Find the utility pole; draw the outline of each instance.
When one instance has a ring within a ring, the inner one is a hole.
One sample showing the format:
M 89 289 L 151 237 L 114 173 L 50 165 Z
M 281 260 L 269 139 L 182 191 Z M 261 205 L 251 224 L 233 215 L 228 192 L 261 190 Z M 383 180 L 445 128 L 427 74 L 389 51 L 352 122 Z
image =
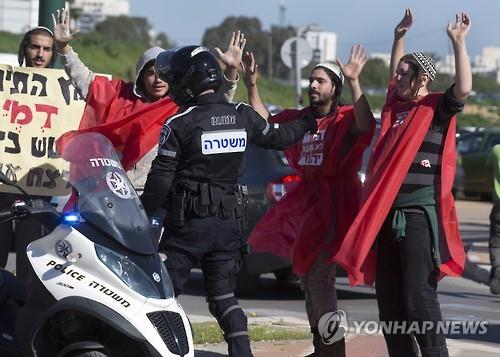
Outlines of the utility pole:
M 273 54 L 272 33 L 272 29 L 271 27 L 271 32 L 269 37 L 268 40 L 268 78 L 271 79 L 273 78 Z
M 287 20 L 287 7 L 286 2 L 287 1 L 283 0 L 282 1 L 279 6 L 279 25 L 281 28 L 285 28 L 288 25 Z
M 39 10 L 38 25 L 43 26 L 52 30 L 53 30 L 53 25 L 52 14 L 61 9 L 65 7 L 65 0 L 39 0 Z M 57 56 L 54 64 L 54 68 L 59 68 L 59 69 L 63 68 L 60 58 L 55 53 L 52 55 Z
M 294 70 L 295 77 L 296 104 L 297 108 L 301 108 L 301 99 L 302 95 L 301 84 L 301 69 L 309 64 L 312 58 L 312 50 L 308 42 L 304 38 L 298 37 L 292 37 L 285 41 L 281 48 L 280 54 L 282 60 L 286 66 Z
M 43 26 L 53 30 L 53 26 L 52 13 L 56 13 L 56 11 L 61 9 L 65 7 L 65 0 L 39 0 L 39 13 L 38 22 L 39 26 Z

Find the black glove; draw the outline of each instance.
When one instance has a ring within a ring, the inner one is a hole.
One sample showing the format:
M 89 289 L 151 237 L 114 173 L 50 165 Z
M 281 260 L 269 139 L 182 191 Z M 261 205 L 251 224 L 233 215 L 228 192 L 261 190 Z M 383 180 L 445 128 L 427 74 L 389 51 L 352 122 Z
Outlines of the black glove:
M 300 120 L 304 122 L 310 134 L 315 134 L 317 131 L 317 122 L 315 117 L 313 113 L 311 112 L 310 112 L 300 119 Z

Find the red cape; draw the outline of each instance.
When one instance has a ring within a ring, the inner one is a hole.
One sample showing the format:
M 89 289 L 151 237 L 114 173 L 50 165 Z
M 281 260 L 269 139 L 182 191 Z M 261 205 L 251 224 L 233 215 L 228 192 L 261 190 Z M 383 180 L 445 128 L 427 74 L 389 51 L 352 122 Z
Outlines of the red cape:
M 108 138 L 113 144 L 116 150 L 122 154 L 122 165 L 126 171 L 133 167 L 138 161 L 158 143 L 160 132 L 166 119 L 177 112 L 178 106 L 168 97 L 152 102 L 147 102 L 133 94 L 133 83 L 119 80 L 110 80 L 101 76 L 96 76 L 90 87 L 83 116 L 78 130 L 66 133 L 61 139 L 59 145 L 64 145 L 64 141 L 68 139 L 73 135 L 86 132 L 99 132 Z
M 306 135 L 303 141 L 289 148 L 285 152 L 291 166 L 295 168 L 302 178 L 295 189 L 290 191 L 269 211 L 265 214 L 254 228 L 249 238 L 249 242 L 255 252 L 270 252 L 276 255 L 291 259 L 294 272 L 302 276 L 308 271 L 323 248 L 334 252 L 339 243 L 336 239 L 327 247 L 325 242 L 329 234 L 333 234 L 332 223 L 336 221 L 336 238 L 344 236 L 359 207 L 360 183 L 357 173 L 361 164 L 363 151 L 370 143 L 372 132 L 359 136 L 346 153 L 340 158 L 340 149 L 348 131 L 354 123 L 353 107 L 343 106 L 333 115 L 318 119 L 318 133 L 314 136 Z M 271 122 L 287 122 L 298 118 L 309 112 L 310 108 L 300 110 L 287 110 L 271 118 Z M 301 165 L 299 160 L 306 161 L 309 165 Z
M 178 106 L 168 97 L 152 102 L 147 102 L 133 93 L 133 83 L 119 80 L 109 80 L 105 77 L 96 76 L 90 86 L 83 115 L 78 130 L 67 132 L 57 141 L 58 151 L 62 153 L 66 142 L 75 135 L 87 132 L 97 132 L 102 134 L 110 140 L 115 148 L 121 155 L 121 162 L 125 171 L 129 170 L 147 153 L 158 143 L 161 130 L 166 119 L 177 112 Z M 65 206 L 64 210 L 70 210 L 77 203 L 77 196 L 72 194 Z
M 435 113 L 435 109 L 443 93 L 430 94 L 416 102 L 397 102 L 394 98 L 394 87 L 391 86 L 388 95 L 388 102 L 382 111 L 382 128 L 370 161 L 367 188 L 364 194 L 364 202 L 358 214 L 346 235 L 337 253 L 331 260 L 338 263 L 347 271 L 351 285 L 363 284 L 372 284 L 375 278 L 376 256 L 373 244 L 417 152 L 427 133 Z M 441 274 L 461 276 L 465 262 L 465 254 L 459 233 L 453 196 L 451 192 L 455 173 L 456 158 L 455 145 L 456 117 L 451 119 L 445 138 L 441 167 L 441 181 L 439 202 L 440 236 Z M 397 115 L 405 105 L 410 111 L 403 121 L 399 121 Z

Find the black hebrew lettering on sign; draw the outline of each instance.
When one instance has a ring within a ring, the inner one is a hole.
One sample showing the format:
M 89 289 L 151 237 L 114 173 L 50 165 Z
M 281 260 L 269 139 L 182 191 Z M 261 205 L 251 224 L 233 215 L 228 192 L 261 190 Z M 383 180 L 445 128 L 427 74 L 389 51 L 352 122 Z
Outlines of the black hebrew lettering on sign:
M 41 168 L 41 167 L 30 168 L 27 178 L 27 183 L 26 183 L 28 187 L 42 187 L 52 189 L 56 188 L 56 179 L 61 176 L 60 171 L 56 169 L 54 170 Z M 44 180 L 44 175 L 45 173 L 46 180 Z
M 0 92 L 3 92 L 8 89 L 10 94 L 28 94 L 32 96 L 47 97 L 47 85 L 48 79 L 46 76 L 36 73 L 14 72 L 7 70 L 0 70 Z M 73 96 L 73 101 L 84 100 L 75 89 L 72 84 L 71 80 L 60 76 L 57 80 L 63 97 L 67 105 L 69 105 Z M 11 85 L 10 89 L 7 87 Z M 31 82 L 30 79 L 30 74 L 31 76 Z
M 6 153 L 13 154 L 17 154 L 21 152 L 21 148 L 19 142 L 19 134 L 14 132 L 8 132 L 7 135 L 7 139 L 5 138 L 5 134 L 7 134 L 3 131 L 0 131 L 0 141 L 6 140 L 10 140 L 12 143 L 13 147 L 12 147 L 5 145 L 4 152 Z
M 61 156 L 56 152 L 55 145 L 55 137 L 32 137 L 31 144 L 31 152 L 32 156 L 39 158 L 47 156 L 49 158 L 58 158 Z
M 40 90 L 38 94 L 38 96 L 42 97 L 47 96 L 46 86 L 47 82 L 47 77 L 44 76 L 37 73 L 33 73 L 33 82 L 39 82 L 41 87 L 37 87 L 39 86 L 33 84 L 30 94 L 33 96 L 37 95 L 37 90 L 39 89 Z
M 12 76 L 12 72 L 11 71 L 7 71 L 5 72 L 4 70 L 0 70 L 0 92 L 3 92 L 4 90 L 4 75 L 6 81 L 10 81 Z
M 28 94 L 28 93 L 32 96 L 47 97 L 47 77 L 44 76 L 38 73 L 32 73 L 31 84 L 29 81 L 30 73 L 18 72 L 14 72 L 13 76 L 11 71 L 0 70 L 0 91 L 4 92 L 4 80 L 8 82 L 12 85 L 9 92 L 11 95 L 20 93 L 23 94 Z
M 66 104 L 69 105 L 71 101 L 71 91 L 73 91 L 73 100 L 75 101 L 79 100 L 83 100 L 83 99 L 74 88 L 70 79 L 66 79 L 63 77 L 58 78 L 58 80 L 61 91 L 61 92 Z

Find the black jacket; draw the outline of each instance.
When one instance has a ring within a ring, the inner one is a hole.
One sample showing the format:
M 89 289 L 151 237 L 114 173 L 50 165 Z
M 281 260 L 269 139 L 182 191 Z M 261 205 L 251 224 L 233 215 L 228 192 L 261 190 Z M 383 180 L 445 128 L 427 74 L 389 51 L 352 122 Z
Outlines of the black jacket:
M 160 135 L 158 154 L 152 163 L 141 199 L 148 214 L 151 214 L 164 204 L 171 189 L 179 184 L 195 190 L 194 185 L 204 182 L 221 186 L 235 184 L 244 171 L 244 152 L 248 143 L 271 149 L 283 149 L 300 140 L 307 131 L 316 131 L 316 121 L 311 115 L 286 124 L 269 124 L 255 111 L 248 105 L 241 103 L 229 103 L 217 94 L 205 94 L 190 102 L 188 107 L 180 108 L 178 113 L 167 120 Z

